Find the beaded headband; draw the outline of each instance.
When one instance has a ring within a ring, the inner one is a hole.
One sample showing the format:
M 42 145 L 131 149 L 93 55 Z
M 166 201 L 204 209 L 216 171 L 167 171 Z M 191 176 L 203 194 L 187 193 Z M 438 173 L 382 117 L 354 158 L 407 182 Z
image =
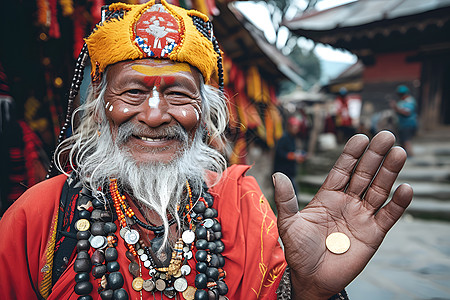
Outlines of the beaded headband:
M 169 4 L 164 0 L 159 3 L 152 1 L 138 5 L 132 5 L 120 3 L 111 4 L 108 8 L 109 19 L 98 25 L 91 35 L 85 39 L 91 60 L 92 68 L 92 76 L 95 81 L 104 71 L 107 66 L 121 61 L 148 58 L 165 58 L 174 61 L 187 63 L 197 68 L 202 74 L 207 84 L 212 75 L 217 72 L 217 60 L 220 55 L 220 51 L 216 51 L 214 44 L 215 39 L 212 30 L 212 25 L 207 16 L 195 10 L 188 10 Z
M 69 126 L 73 109 L 73 103 L 80 89 L 86 63 L 90 56 L 92 67 L 92 82 L 99 80 L 107 66 L 125 60 L 134 60 L 144 58 L 163 58 L 181 62 L 185 62 L 199 69 L 207 84 L 212 76 L 217 75 L 219 88 L 222 93 L 224 88 L 222 60 L 221 52 L 216 38 L 213 33 L 213 27 L 207 16 L 195 10 L 188 10 L 169 4 L 164 0 L 152 0 L 144 4 L 132 5 L 117 3 L 102 7 L 102 22 L 98 24 L 89 37 L 85 39 L 85 43 L 77 60 L 73 78 L 69 91 L 67 111 L 64 123 L 58 137 L 57 146 L 64 140 L 66 131 Z M 54 164 L 54 157 L 52 157 L 46 178 L 50 178 L 53 174 Z

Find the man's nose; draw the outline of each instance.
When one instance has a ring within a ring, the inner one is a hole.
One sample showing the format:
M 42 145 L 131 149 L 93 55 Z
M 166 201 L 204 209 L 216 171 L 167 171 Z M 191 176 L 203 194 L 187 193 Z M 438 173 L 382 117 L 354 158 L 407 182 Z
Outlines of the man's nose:
M 137 118 L 140 123 L 144 123 L 150 127 L 157 127 L 166 124 L 170 123 L 172 120 L 172 116 L 168 112 L 168 104 L 166 100 L 158 97 L 157 99 L 150 97 L 151 98 L 141 104 L 141 110 L 138 115 Z

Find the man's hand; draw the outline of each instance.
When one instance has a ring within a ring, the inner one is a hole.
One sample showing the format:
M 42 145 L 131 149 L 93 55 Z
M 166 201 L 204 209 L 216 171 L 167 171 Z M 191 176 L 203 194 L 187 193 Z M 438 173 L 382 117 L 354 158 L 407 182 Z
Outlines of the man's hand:
M 390 201 L 384 206 L 394 182 L 406 159 L 406 153 L 401 147 L 393 147 L 396 138 L 389 132 L 385 131 L 377 134 L 369 145 L 369 139 L 363 135 L 353 136 L 346 145 L 343 152 L 318 192 L 308 205 L 299 213 L 296 197 L 289 179 L 281 173 L 274 174 L 275 196 L 278 213 L 278 227 L 285 249 L 286 260 L 291 269 L 291 277 L 295 299 L 326 299 L 343 290 L 363 269 L 377 250 L 386 234 L 403 213 L 412 200 L 412 188 L 405 184 L 398 187 Z M 335 232 L 345 233 L 350 240 L 350 248 L 344 254 L 334 254 L 327 249 L 325 243 L 327 236 Z

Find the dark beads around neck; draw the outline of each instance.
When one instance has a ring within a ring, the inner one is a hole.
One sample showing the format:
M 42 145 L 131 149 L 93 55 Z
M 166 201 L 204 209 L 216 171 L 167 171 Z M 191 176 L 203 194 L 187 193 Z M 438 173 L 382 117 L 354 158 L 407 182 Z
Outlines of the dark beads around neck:
M 114 290 L 122 288 L 124 281 L 122 274 L 119 272 L 112 272 L 114 273 L 110 273 L 108 277 L 108 284 L 110 287 L 110 288 Z
M 225 274 L 221 268 L 223 267 L 225 262 L 223 257 L 220 253 L 224 251 L 224 245 L 221 240 L 222 236 L 222 229 L 221 225 L 217 219 L 218 213 L 216 209 L 212 207 L 214 203 L 214 198 L 207 191 L 205 186 L 202 195 L 203 199 L 199 200 L 194 207 L 193 212 L 196 213 L 194 222 L 197 222 L 195 232 L 196 237 L 195 246 L 198 250 L 195 254 L 195 258 L 197 262 L 196 269 L 198 273 L 195 278 L 195 286 L 197 290 L 195 294 L 195 299 L 218 300 L 220 295 L 224 295 L 228 292 L 228 288 L 226 284 L 223 280 Z M 207 289 L 209 282 L 215 282 L 216 286 Z
M 108 300 L 113 299 L 114 295 L 114 291 L 112 290 L 105 290 L 101 292 L 100 291 L 100 296 L 102 299 L 103 300 Z
M 85 272 L 80 272 L 82 273 L 77 273 L 75 276 L 75 282 L 78 283 L 84 281 L 89 281 L 89 273 Z
M 117 300 L 128 300 L 129 298 L 127 293 L 125 289 L 121 288 L 114 291 L 114 299 Z
M 112 262 L 108 262 L 108 264 L 106 266 L 107 272 L 111 272 L 110 273 L 119 271 L 120 270 L 120 266 L 118 262 L 116 261 L 110 261 Z
M 204 290 L 197 289 L 195 293 L 194 299 L 197 300 L 208 300 L 208 295 L 206 291 Z
M 107 262 L 109 262 L 117 260 L 118 256 L 118 252 L 116 248 L 110 247 L 108 247 L 105 251 L 105 258 Z
M 78 295 L 88 295 L 93 289 L 93 285 L 88 281 L 77 282 L 74 288 L 75 293 Z
M 195 285 L 197 288 L 198 289 L 205 289 L 207 286 L 208 278 L 206 274 L 202 273 L 198 273 L 195 278 Z
M 104 250 L 96 250 L 93 254 L 91 258 L 91 262 L 95 265 L 99 265 L 104 263 L 105 259 L 105 255 L 103 251 Z
M 78 273 L 83 272 L 89 272 L 91 269 L 91 263 L 90 259 L 81 259 L 77 258 L 74 263 L 74 271 Z
M 93 298 L 89 295 L 93 289 L 93 285 L 89 282 L 90 277 L 89 274 L 91 270 L 92 264 L 90 256 L 88 252 L 90 248 L 90 244 L 89 239 L 92 236 L 88 230 L 77 231 L 77 239 L 78 241 L 76 246 L 77 250 L 77 255 L 74 264 L 74 270 L 77 274 L 75 276 L 75 283 L 74 292 L 81 297 L 77 298 L 80 299 L 89 300 Z M 77 201 L 78 207 L 89 202 L 91 199 L 84 194 L 80 194 L 80 196 Z M 87 210 L 83 208 L 79 211 L 80 218 L 89 221 L 91 213 Z

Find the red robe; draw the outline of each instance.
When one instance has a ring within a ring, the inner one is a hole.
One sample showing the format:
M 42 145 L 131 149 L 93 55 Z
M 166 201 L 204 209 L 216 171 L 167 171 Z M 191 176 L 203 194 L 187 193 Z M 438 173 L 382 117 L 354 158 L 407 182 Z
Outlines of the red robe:
M 226 296 L 230 299 L 276 299 L 275 292 L 286 266 L 284 255 L 278 241 L 278 233 L 275 216 L 254 178 L 245 176 L 245 172 L 251 167 L 234 165 L 225 171 L 220 182 L 209 190 L 215 198 L 214 206 L 218 211 L 218 219 L 222 226 L 225 264 L 224 269 L 227 274 L 225 280 L 230 290 Z M 2 299 L 37 299 L 36 293 L 43 293 L 51 280 L 49 274 L 53 254 L 54 234 L 61 192 L 67 176 L 60 175 L 34 186 L 24 193 L 11 207 L 0 221 L 1 242 L 0 247 L 0 289 Z M 74 294 L 75 274 L 72 261 L 52 289 L 50 295 L 42 295 L 48 299 L 77 299 L 78 295 Z M 140 294 L 131 288 L 132 276 L 128 271 L 128 261 L 125 256 L 126 247 L 119 241 L 117 249 L 119 253 L 118 261 L 125 281 L 124 288 L 128 291 L 130 299 L 154 299 L 152 294 L 143 290 Z M 193 271 L 186 278 L 190 286 L 194 286 L 195 272 L 195 262 L 192 258 L 189 263 Z M 91 281 L 94 287 L 92 294 L 94 299 L 101 299 L 97 292 L 98 283 L 91 274 Z M 143 278 L 148 280 L 147 269 L 142 267 Z M 183 299 L 179 292 L 176 299 Z M 157 298 L 161 297 L 158 291 Z

